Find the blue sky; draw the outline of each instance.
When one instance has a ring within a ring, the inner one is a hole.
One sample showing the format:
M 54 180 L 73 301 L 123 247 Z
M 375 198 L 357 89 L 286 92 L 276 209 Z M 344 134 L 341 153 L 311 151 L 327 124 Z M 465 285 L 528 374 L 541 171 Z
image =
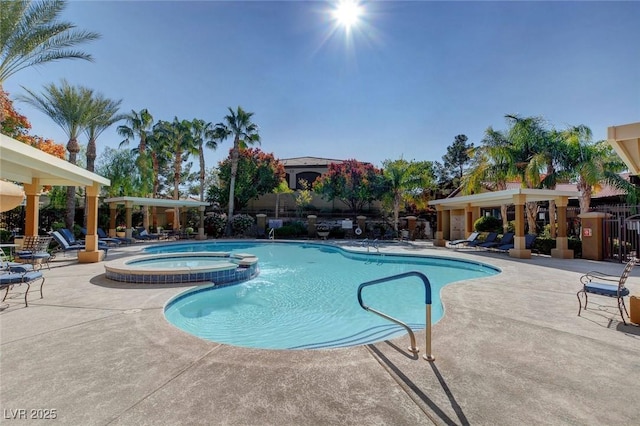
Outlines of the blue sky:
M 312 156 L 368 161 L 379 167 L 384 159 L 440 160 L 457 134 L 466 134 L 471 142 L 479 144 L 487 127 L 505 129 L 505 113 L 544 117 L 556 129 L 583 123 L 592 129 L 595 139 L 605 139 L 608 126 L 640 121 L 640 2 L 361 2 L 366 14 L 347 38 L 343 28 L 335 28 L 330 13 L 333 2 L 209 1 L 137 2 L 71 1 L 62 17 L 80 27 L 101 33 L 103 38 L 82 47 L 95 57 L 95 62 L 64 61 L 18 72 L 3 84 L 12 98 L 22 93 L 21 85 L 40 92 L 43 85 L 66 78 L 71 84 L 87 86 L 113 99 L 123 99 L 122 112 L 147 108 L 157 120 L 200 118 L 214 123 L 221 122 L 229 107 L 242 106 L 260 127 L 263 150 L 281 158 Z M 67 138 L 49 118 L 18 101 L 15 107 L 32 121 L 33 133 L 66 144 Z M 117 147 L 121 139 L 113 127 L 98 139 L 99 154 L 105 146 Z M 207 154 L 207 168 L 228 156 L 229 141 Z

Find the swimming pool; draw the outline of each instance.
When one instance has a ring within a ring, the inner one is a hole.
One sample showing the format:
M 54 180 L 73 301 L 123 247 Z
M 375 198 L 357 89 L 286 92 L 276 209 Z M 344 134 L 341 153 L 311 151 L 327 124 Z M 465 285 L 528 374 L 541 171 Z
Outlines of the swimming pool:
M 169 300 L 165 306 L 165 316 L 168 321 L 181 329 L 204 339 L 239 346 L 272 349 L 318 349 L 360 345 L 397 337 L 407 333 L 403 328 L 362 309 L 357 302 L 357 287 L 364 282 L 409 271 L 420 271 L 428 276 L 432 289 L 432 316 L 434 324 L 443 316 L 443 308 L 439 296 L 441 288 L 448 283 L 499 274 L 498 269 L 486 264 L 449 258 L 384 254 L 355 253 L 341 248 L 322 244 L 269 242 L 265 243 L 207 243 L 175 244 L 151 247 L 146 251 L 151 253 L 221 251 L 251 253 L 260 259 L 260 275 L 244 283 L 226 287 L 204 286 L 184 292 Z M 424 287 L 420 280 L 409 278 L 365 288 L 362 296 L 366 304 L 405 322 L 414 330 L 424 329 L 425 325 Z

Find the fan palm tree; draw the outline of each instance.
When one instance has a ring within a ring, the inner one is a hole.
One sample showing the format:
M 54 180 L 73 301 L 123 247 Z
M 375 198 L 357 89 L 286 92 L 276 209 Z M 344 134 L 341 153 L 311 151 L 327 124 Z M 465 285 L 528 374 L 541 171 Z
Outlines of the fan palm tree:
M 230 225 L 234 210 L 234 204 L 235 186 L 237 173 L 239 153 L 239 149 L 256 143 L 260 144 L 260 138 L 257 125 L 250 120 L 255 113 L 244 111 L 239 105 L 236 111 L 229 107 L 229 114 L 224 117 L 224 121 L 215 125 L 215 139 L 222 141 L 233 135 L 233 147 L 231 151 L 231 166 L 228 213 L 227 232 L 229 234 L 231 230 Z
M 0 4 L 0 89 L 8 78 L 22 69 L 62 59 L 79 59 L 93 61 L 91 55 L 72 48 L 76 45 L 98 39 L 100 35 L 93 32 L 77 30 L 72 23 L 57 20 L 66 6 L 66 2 L 61 0 L 31 2 L 27 0 L 14 0 L 8 1 L 2 0 Z M 0 105 L 0 123 L 4 121 L 4 105 Z
M 64 79 L 59 87 L 52 83 L 44 87 L 44 92 L 39 95 L 23 87 L 29 96 L 20 96 L 19 99 L 31 105 L 51 118 L 54 122 L 60 126 L 69 138 L 66 148 L 69 153 L 68 161 L 72 164 L 76 164 L 77 154 L 80 150 L 80 146 L 77 140 L 78 135 L 88 126 L 91 118 L 93 91 L 87 88 L 70 86 Z M 67 189 L 67 199 L 65 224 L 69 229 L 73 228 L 75 212 L 75 187 L 70 185 Z
M 194 119 L 192 122 L 192 133 L 194 141 L 198 149 L 199 162 L 200 168 L 199 175 L 200 187 L 199 191 L 200 201 L 204 201 L 205 181 L 206 174 L 204 154 L 204 147 L 215 150 L 217 147 L 217 141 L 215 138 L 215 132 L 212 123 L 199 119 Z

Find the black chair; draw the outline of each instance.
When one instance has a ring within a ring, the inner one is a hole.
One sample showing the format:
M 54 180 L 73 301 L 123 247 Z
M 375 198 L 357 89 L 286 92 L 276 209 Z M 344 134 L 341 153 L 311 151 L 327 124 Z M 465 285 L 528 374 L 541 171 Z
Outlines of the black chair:
M 629 290 L 625 286 L 626 281 L 633 267 L 640 261 L 634 256 L 626 265 L 622 273 L 619 277 L 610 275 L 595 271 L 591 271 L 582 276 L 580 280 L 583 286 L 577 293 L 579 304 L 579 309 L 578 316 L 580 316 L 582 308 L 582 304 L 580 300 L 580 295 L 584 294 L 584 309 L 587 310 L 588 294 L 592 294 L 616 298 L 621 317 L 625 326 L 627 323 L 624 314 L 629 315 L 623 298 L 629 294 Z M 616 284 L 601 283 L 601 281 L 611 282 Z

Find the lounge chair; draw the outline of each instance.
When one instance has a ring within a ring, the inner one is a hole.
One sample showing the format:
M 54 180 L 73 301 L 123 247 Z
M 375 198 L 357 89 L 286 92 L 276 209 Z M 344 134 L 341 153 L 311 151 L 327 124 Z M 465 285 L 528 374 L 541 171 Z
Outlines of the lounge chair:
M 537 239 L 537 236 L 532 234 L 529 234 L 525 235 L 525 249 L 532 250 L 536 239 Z M 496 247 L 496 250 L 503 251 L 505 252 L 509 250 L 514 248 L 514 243 L 512 242 L 508 244 L 504 244 Z
M 30 284 L 40 279 L 41 281 L 40 289 L 41 299 L 43 295 L 42 289 L 45 279 L 42 272 L 32 270 L 27 267 L 31 265 L 26 265 L 22 266 L 15 266 L 9 271 L 0 272 L 0 289 L 6 289 L 4 297 L 2 299 L 3 303 L 6 299 L 10 289 L 17 285 L 27 284 L 27 288 L 25 292 L 25 307 L 28 307 L 28 302 L 27 298 L 30 287 Z
M 582 304 L 580 300 L 581 292 L 584 296 L 584 309 L 587 310 L 588 294 L 593 294 L 610 297 L 615 297 L 617 300 L 619 311 L 624 324 L 627 325 L 624 314 L 629 315 L 623 298 L 629 294 L 629 290 L 625 286 L 626 281 L 632 269 L 640 261 L 634 257 L 629 260 L 622 273 L 619 277 L 605 274 L 595 271 L 588 272 L 580 278 L 583 288 L 578 291 L 577 295 L 579 303 L 579 309 L 578 316 L 580 316 L 582 308 Z M 598 281 L 605 281 L 616 284 L 603 283 Z
M 75 251 L 76 253 L 80 250 L 85 250 L 86 248 L 85 244 L 78 244 L 70 245 L 66 239 L 57 231 L 52 231 L 51 235 L 59 245 L 59 250 L 63 251 L 65 254 L 70 251 Z M 105 258 L 108 253 L 108 249 L 109 247 L 105 244 L 99 244 L 99 249 L 105 251 Z
M 105 237 L 101 237 L 98 232 L 98 235 L 99 243 L 101 242 L 106 244 L 110 246 L 117 246 L 121 244 L 120 240 L 116 238 Z M 86 237 L 87 233 L 87 232 L 86 228 L 82 228 L 82 232 Z
M 120 242 L 128 245 L 133 243 L 136 241 L 132 238 L 120 237 L 115 237 L 116 240 L 120 241 Z M 102 240 L 104 240 L 112 237 L 108 237 L 107 233 L 101 228 L 98 227 L 97 230 L 98 237 Z
M 85 240 L 76 239 L 74 234 L 69 229 L 65 228 L 61 228 L 58 232 L 61 237 L 68 243 L 68 245 L 72 247 L 77 246 L 81 246 L 81 249 L 84 249 L 85 245 Z M 98 243 L 100 249 L 107 251 L 109 246 L 106 242 L 100 241 Z
M 156 240 L 160 239 L 161 235 L 159 234 L 151 234 L 143 227 L 137 227 L 134 232 L 132 236 L 136 239 L 143 240 Z
M 507 232 L 497 241 L 486 241 L 477 245 L 476 247 L 489 248 L 495 248 L 506 245 L 513 244 L 514 238 L 514 233 Z
M 494 232 L 490 232 L 486 237 L 484 240 L 477 239 L 472 242 L 468 243 L 467 245 L 471 247 L 476 247 L 480 245 L 480 244 L 491 243 L 495 242 L 497 238 L 498 234 Z
M 48 247 L 52 239 L 52 236 L 24 236 L 22 249 L 16 252 L 16 259 L 21 263 L 28 263 L 32 265 L 33 269 L 37 269 L 41 268 L 43 263 L 50 269 L 49 262 L 51 258 L 51 255 L 48 251 Z
M 460 239 L 451 241 L 448 244 L 448 246 L 468 245 L 468 244 L 473 242 L 479 237 L 480 233 L 478 232 L 474 232 L 470 234 L 468 238 L 464 239 Z

